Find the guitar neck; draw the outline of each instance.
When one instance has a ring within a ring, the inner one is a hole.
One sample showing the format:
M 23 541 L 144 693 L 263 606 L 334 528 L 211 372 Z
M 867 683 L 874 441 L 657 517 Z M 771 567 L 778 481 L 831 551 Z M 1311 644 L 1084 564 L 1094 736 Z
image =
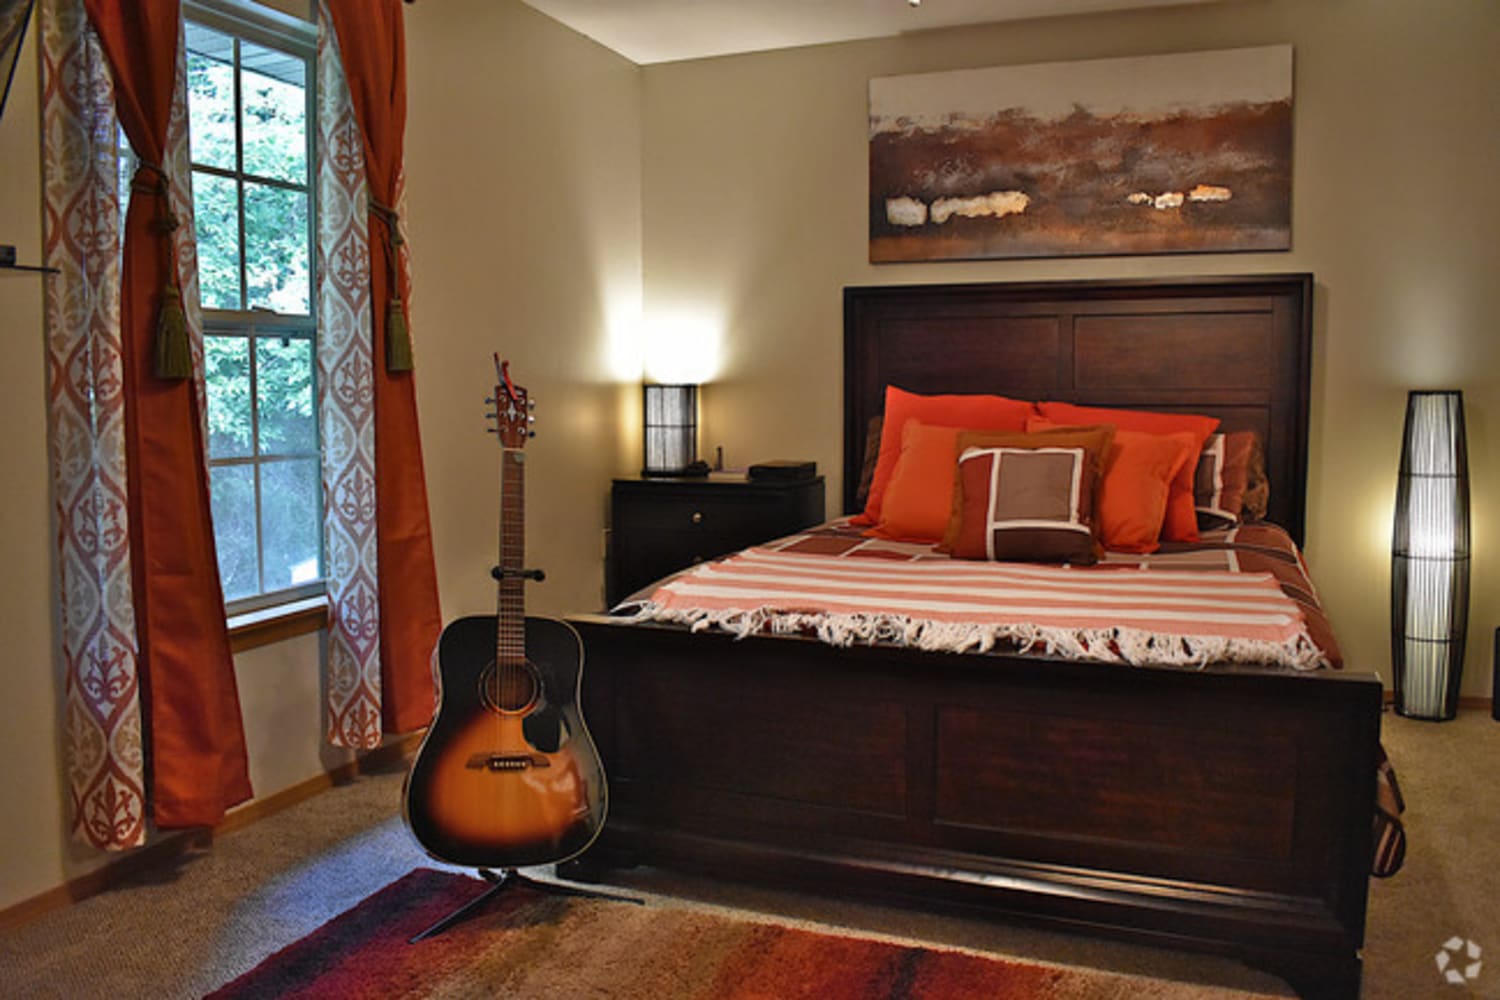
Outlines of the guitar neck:
M 524 508 L 524 452 L 518 448 L 503 448 L 501 458 L 499 565 L 502 571 L 498 584 L 497 611 L 496 663 L 504 665 L 519 665 L 525 663 L 524 579 L 519 575 L 524 566 L 525 551 Z

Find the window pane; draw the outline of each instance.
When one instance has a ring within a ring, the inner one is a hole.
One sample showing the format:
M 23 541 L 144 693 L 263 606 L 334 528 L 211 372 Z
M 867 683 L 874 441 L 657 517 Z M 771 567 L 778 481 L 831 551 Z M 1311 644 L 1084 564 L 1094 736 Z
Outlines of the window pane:
M 240 294 L 237 187 L 235 180 L 195 171 L 192 178 L 201 300 L 204 309 L 242 309 Z
M 306 63 L 299 57 L 244 41 L 241 50 L 245 173 L 300 184 L 307 183 L 306 132 Z
M 259 593 L 254 492 L 254 467 L 249 465 L 213 466 L 210 471 L 211 506 L 220 576 L 225 600 L 234 600 Z
M 305 315 L 309 313 L 308 199 L 306 194 L 248 182 L 245 186 L 246 268 L 248 307 L 265 307 L 280 313 Z
M 313 397 L 313 357 L 311 340 L 305 339 L 263 337 L 257 339 L 257 383 L 260 448 L 262 454 L 315 453 L 317 444 Z
M 252 455 L 252 437 L 249 338 L 211 335 L 204 338 L 205 376 L 208 410 L 209 438 L 209 456 L 211 460 L 244 457 Z
M 225 600 L 238 601 L 322 579 L 319 442 L 314 391 L 316 355 L 312 330 L 276 321 L 269 331 L 249 311 L 263 309 L 285 315 L 311 317 L 312 223 L 310 132 L 307 102 L 312 93 L 311 46 L 286 41 L 292 52 L 243 38 L 232 12 L 210 27 L 189 21 L 185 26 L 194 201 L 201 298 L 210 328 L 205 337 L 211 496 Z
M 282 589 L 321 578 L 319 543 L 321 524 L 321 506 L 319 500 L 319 461 L 315 458 L 268 462 L 262 465 L 262 526 L 265 548 L 265 586 L 267 590 Z
M 187 57 L 189 117 L 189 141 L 192 163 L 232 170 L 236 168 L 235 141 L 235 107 L 233 67 L 233 40 L 230 36 L 189 21 L 185 26 Z

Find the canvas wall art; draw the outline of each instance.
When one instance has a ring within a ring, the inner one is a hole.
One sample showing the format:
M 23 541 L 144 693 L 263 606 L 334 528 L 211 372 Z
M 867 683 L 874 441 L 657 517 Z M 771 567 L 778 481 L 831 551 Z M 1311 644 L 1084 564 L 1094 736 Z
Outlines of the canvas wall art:
M 1281 45 L 1234 50 L 968 70 L 871 79 L 869 87 L 870 203 L 870 258 L 872 262 L 1165 253 L 1288 250 L 1291 243 L 1292 47 Z

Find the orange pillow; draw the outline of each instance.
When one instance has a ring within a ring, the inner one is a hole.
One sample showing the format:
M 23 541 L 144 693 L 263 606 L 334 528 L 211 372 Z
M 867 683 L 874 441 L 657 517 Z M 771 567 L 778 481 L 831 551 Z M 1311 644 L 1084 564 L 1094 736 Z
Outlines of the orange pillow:
M 1188 431 L 1162 435 L 1120 429 L 1116 431 L 1105 458 L 1096 507 L 1096 517 L 1103 546 L 1108 550 L 1145 554 L 1159 548 L 1172 480 L 1189 461 L 1194 439 Z M 1034 430 L 1046 430 L 1055 426 L 1043 419 L 1037 418 L 1027 423 Z
M 1101 481 L 1099 511 L 1100 533 L 1106 549 L 1136 553 L 1150 553 L 1158 548 L 1170 502 L 1171 485 L 1180 471 L 1189 464 L 1196 442 L 1190 431 L 1161 435 L 1120 429 L 1116 432 Z
M 867 536 L 906 541 L 933 542 L 942 536 L 948 522 L 953 502 L 953 485 L 957 459 L 956 441 L 961 429 L 928 424 L 915 420 L 907 420 L 902 435 L 900 453 L 885 490 L 879 523 L 864 532 Z
M 928 424 L 953 428 L 975 428 L 1024 431 L 1025 420 L 1035 412 L 1031 403 L 992 395 L 943 395 L 925 396 L 905 391 L 895 386 L 887 386 L 879 455 L 864 512 L 851 520 L 856 525 L 870 526 L 880 522 L 884 495 L 900 455 L 904 427 L 907 421 L 915 419 Z
M 939 547 L 949 552 L 955 548 L 963 517 L 964 498 L 960 482 L 962 473 L 957 467 L 957 460 L 967 448 L 987 448 L 1002 447 L 1030 449 L 1044 447 L 1083 447 L 1093 456 L 1092 471 L 1097 476 L 1102 470 L 1115 429 L 1108 424 L 1095 427 L 1064 427 L 1041 429 L 1027 433 L 976 431 L 965 430 L 959 433 L 954 445 L 955 469 L 950 516 Z M 1095 492 L 1094 484 L 1090 484 L 1090 493 Z
M 1194 494 L 1194 479 L 1197 457 L 1207 439 L 1218 427 L 1220 419 L 1193 414 L 1174 414 L 1124 409 L 1080 406 L 1063 402 L 1041 402 L 1036 406 L 1041 417 L 1056 424 L 1072 425 L 1110 423 L 1121 429 L 1162 435 L 1183 432 L 1191 434 L 1193 439 L 1189 460 L 1175 475 L 1170 486 L 1167 509 L 1161 533 L 1163 540 L 1199 541 Z

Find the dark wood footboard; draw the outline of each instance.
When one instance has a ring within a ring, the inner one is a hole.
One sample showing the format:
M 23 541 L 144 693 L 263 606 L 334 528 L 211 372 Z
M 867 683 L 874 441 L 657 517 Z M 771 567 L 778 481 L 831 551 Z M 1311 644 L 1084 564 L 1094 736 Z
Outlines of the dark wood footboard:
M 1155 945 L 1227 953 L 1282 975 L 1306 996 L 1357 996 L 1366 901 L 1381 697 L 1377 678 L 1346 673 L 1290 674 L 1229 668 L 1188 671 L 878 648 L 835 649 L 797 637 L 727 637 L 587 616 L 572 620 L 586 643 L 584 710 L 608 771 L 610 803 L 605 833 L 584 863 L 620 857 L 723 877 L 849 892 L 891 902 L 981 911 L 1060 927 L 1102 932 Z

